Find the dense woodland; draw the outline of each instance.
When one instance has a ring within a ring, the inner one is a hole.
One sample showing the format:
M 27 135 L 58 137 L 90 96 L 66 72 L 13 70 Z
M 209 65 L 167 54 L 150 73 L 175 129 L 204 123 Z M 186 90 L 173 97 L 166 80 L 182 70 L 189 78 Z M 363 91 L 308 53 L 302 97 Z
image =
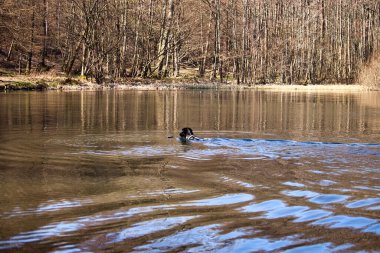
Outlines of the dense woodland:
M 107 80 L 117 81 L 128 77 L 161 78 L 191 75 L 215 81 L 242 83 L 315 83 L 336 82 L 349 83 L 354 81 L 358 76 L 360 69 L 380 53 L 380 0 L 190 0 L 0 0 L 0 53 L 2 57 L 1 66 L 24 73 L 41 72 L 56 68 L 68 75 L 81 75 L 101 83 Z

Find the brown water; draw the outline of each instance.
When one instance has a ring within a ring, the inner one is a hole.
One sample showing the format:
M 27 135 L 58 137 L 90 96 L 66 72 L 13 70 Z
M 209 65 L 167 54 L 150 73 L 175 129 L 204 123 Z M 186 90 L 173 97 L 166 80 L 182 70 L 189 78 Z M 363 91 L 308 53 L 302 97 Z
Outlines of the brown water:
M 241 252 L 270 251 L 293 252 L 380 251 L 380 93 L 351 93 L 341 94 L 252 91 L 111 91 L 107 92 L 20 92 L 0 94 L 0 252 L 125 252 L 132 251 L 165 252 L 169 251 L 202 252 L 208 251 L 227 252 Z M 177 136 L 180 128 L 190 126 L 201 139 L 185 144 L 170 135 Z

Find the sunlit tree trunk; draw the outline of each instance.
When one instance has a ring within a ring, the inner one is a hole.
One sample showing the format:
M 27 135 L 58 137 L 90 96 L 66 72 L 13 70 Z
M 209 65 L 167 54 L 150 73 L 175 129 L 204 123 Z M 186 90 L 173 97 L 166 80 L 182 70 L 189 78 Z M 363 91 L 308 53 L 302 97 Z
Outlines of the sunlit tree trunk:
M 164 15 L 162 23 L 162 30 L 158 47 L 158 52 L 156 68 L 157 70 L 157 76 L 160 78 L 164 76 L 164 65 L 167 61 L 168 53 L 168 48 L 170 36 L 171 36 L 172 20 L 174 13 L 174 0 L 165 0 L 164 6 L 163 7 L 163 11 Z M 168 5 L 168 12 L 166 9 Z
M 217 72 L 219 72 L 220 81 L 222 82 L 223 81 L 223 77 L 221 61 L 220 55 L 221 45 L 221 28 L 220 30 L 221 22 L 221 11 L 220 0 L 215 0 L 214 5 L 214 9 L 215 9 L 213 14 L 214 18 L 214 52 L 212 70 L 211 80 L 216 80 L 217 76 Z

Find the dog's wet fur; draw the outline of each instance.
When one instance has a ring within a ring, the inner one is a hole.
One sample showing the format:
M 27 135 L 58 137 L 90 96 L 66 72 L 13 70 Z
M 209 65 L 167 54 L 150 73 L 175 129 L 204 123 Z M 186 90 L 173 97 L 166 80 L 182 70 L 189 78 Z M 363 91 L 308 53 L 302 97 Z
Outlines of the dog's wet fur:
M 195 139 L 195 137 L 192 129 L 188 127 L 185 128 L 184 127 L 180 133 L 179 132 L 180 138 L 182 141 L 193 140 Z

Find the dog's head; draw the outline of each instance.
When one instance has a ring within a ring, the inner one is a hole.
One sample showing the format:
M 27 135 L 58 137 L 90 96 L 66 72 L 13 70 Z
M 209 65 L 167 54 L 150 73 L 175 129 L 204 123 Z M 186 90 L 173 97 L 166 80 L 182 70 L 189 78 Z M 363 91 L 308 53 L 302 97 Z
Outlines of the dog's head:
M 181 138 L 187 138 L 185 139 L 190 140 L 194 139 L 194 135 L 192 129 L 190 128 L 183 128 L 179 135 L 180 135 Z

